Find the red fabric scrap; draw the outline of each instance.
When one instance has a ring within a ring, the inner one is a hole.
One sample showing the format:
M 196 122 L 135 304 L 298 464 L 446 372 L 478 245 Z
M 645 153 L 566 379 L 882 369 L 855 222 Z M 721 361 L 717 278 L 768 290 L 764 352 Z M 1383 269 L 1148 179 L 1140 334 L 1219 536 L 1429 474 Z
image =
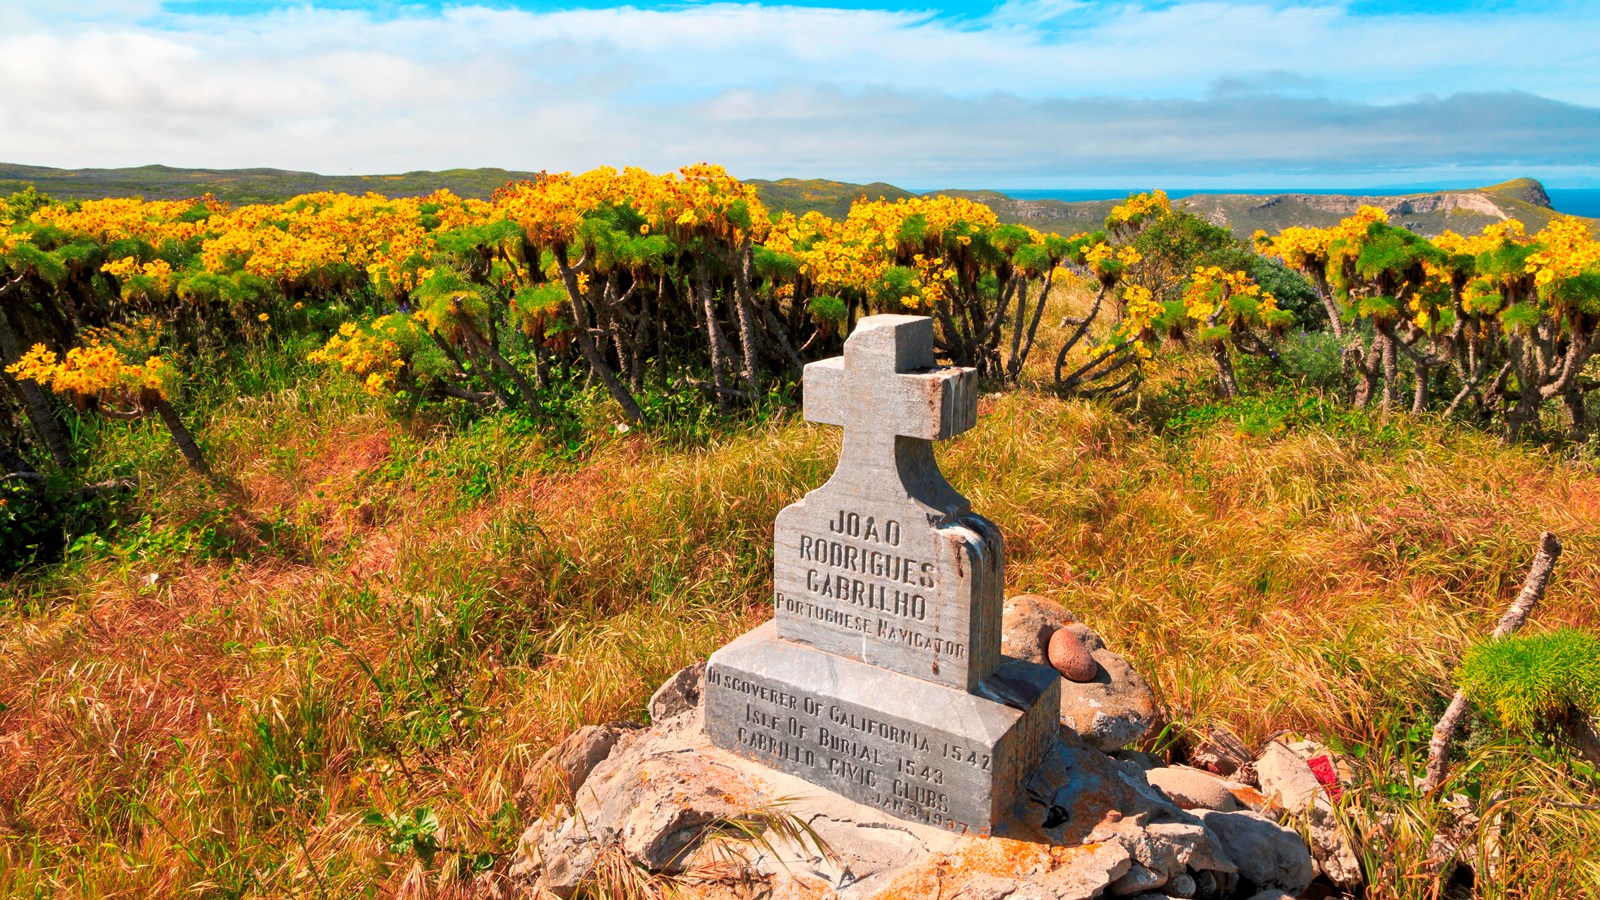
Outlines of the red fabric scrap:
M 1307 760 L 1307 765 L 1332 800 L 1337 801 L 1342 797 L 1343 789 L 1331 756 L 1327 754 L 1320 754 Z

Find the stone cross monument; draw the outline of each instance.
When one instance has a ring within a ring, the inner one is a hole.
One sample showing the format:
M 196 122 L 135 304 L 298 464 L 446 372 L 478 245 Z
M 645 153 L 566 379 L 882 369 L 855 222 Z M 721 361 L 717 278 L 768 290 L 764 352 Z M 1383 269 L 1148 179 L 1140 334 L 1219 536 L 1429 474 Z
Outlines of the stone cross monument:
M 1060 677 L 1051 669 L 1000 655 L 1000 629 L 1004 584 L 1004 551 L 1000 532 L 947 483 L 934 461 L 932 441 L 953 437 L 976 424 L 977 378 L 973 368 L 935 367 L 931 318 L 880 314 L 862 319 L 846 342 L 844 357 L 812 363 L 804 371 L 805 419 L 845 428 L 839 463 L 830 481 L 779 513 L 775 524 L 774 619 L 715 652 L 708 665 L 705 690 L 706 727 L 715 745 L 907 819 L 986 836 L 998 824 L 1056 736 Z

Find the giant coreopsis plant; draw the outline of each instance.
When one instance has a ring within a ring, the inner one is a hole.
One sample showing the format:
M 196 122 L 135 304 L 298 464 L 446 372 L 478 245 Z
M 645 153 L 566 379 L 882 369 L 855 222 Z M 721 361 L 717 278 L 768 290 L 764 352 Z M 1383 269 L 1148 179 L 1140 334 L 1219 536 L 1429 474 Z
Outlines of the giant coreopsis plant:
M 160 333 L 154 320 L 145 319 L 131 325 L 85 331 L 82 343 L 60 356 L 43 345 L 35 345 L 23 358 L 6 368 L 7 375 L 43 386 L 83 407 L 109 418 L 130 420 L 156 414 L 189 465 L 199 472 L 209 474 L 209 467 L 195 440 L 170 402 L 180 379 L 168 358 L 154 354 Z

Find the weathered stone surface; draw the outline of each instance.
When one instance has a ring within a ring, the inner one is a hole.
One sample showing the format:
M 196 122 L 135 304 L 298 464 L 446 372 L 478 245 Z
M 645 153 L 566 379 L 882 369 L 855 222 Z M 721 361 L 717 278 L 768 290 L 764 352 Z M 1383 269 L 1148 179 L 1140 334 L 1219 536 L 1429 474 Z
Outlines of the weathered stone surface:
M 684 743 L 702 743 L 699 716 L 679 716 L 628 743 L 628 752 L 613 754 L 594 767 L 568 815 L 537 822 L 524 834 L 518 860 L 513 860 L 513 876 L 528 890 L 535 884 L 561 897 L 570 897 L 606 854 L 616 854 L 652 871 L 682 871 L 692 849 L 708 835 L 708 829 L 716 820 L 758 807 L 764 797 L 741 771 L 705 754 L 683 754 Z
M 1200 810 L 1195 813 L 1219 842 L 1225 853 L 1237 866 L 1240 879 L 1257 889 L 1273 888 L 1296 894 L 1306 889 L 1314 877 L 1311 855 L 1298 834 L 1254 813 L 1245 811 L 1231 812 Z
M 729 891 L 754 879 L 773 900 L 831 897 L 854 900 L 944 896 L 1020 900 L 1103 897 L 1137 866 L 1169 885 L 1184 875 L 1204 877 L 1211 884 L 1232 884 L 1234 867 L 1199 819 L 1178 809 L 1145 783 L 1138 767 L 1083 747 L 1055 743 L 1006 822 L 1007 837 L 963 837 L 943 829 L 904 820 L 712 746 L 701 725 L 701 710 L 693 709 L 629 737 L 590 774 L 573 809 L 530 826 L 511 865 L 516 896 L 533 897 L 538 889 L 569 897 L 605 857 L 666 872 L 680 871 L 696 885 L 727 884 Z M 762 810 L 794 816 L 815 828 L 833 852 L 827 857 L 811 845 L 730 843 L 719 837 L 718 820 Z
M 1285 809 L 1292 813 L 1299 813 L 1309 808 L 1320 792 L 1320 785 L 1303 760 L 1283 743 L 1276 741 L 1267 742 L 1256 762 L 1256 769 L 1261 791 L 1269 798 L 1274 799 Z
M 637 733 L 636 728 L 628 723 L 584 726 L 547 751 L 527 774 L 517 795 L 518 807 L 525 811 L 539 807 L 547 791 L 553 800 L 573 797 L 595 767 L 612 752 L 618 743 Z
M 1047 648 L 1052 635 L 1059 629 L 1079 621 L 1066 608 L 1045 596 L 1034 594 L 1024 594 L 1009 598 L 1004 602 L 1001 651 L 1005 655 L 1041 664 L 1048 663 Z
M 1098 671 L 1098 665 L 1083 642 L 1069 629 L 1061 628 L 1051 635 L 1048 646 L 1048 656 L 1050 664 L 1060 675 L 1070 681 L 1081 683 L 1091 681 Z
M 1223 811 L 1235 811 L 1243 807 L 1228 785 L 1209 773 L 1185 766 L 1173 766 L 1147 770 L 1145 774 L 1151 784 L 1160 789 L 1180 807 L 1186 809 L 1209 809 Z
M 1019 838 L 1056 845 L 1115 843 L 1128 853 L 1132 862 L 1157 873 L 1163 884 L 1176 874 L 1191 870 L 1210 872 L 1218 882 L 1231 884 L 1236 867 L 1198 818 L 1176 807 L 1145 780 L 1143 770 L 1133 763 L 1116 761 L 1095 749 L 1058 743 L 1029 785 L 1029 802 L 1042 809 L 1042 817 L 1018 816 L 1022 830 L 1015 832 Z
M 1194 877 L 1185 872 L 1173 875 L 1169 882 L 1165 885 L 1166 893 L 1170 896 L 1181 898 L 1190 898 L 1195 897 L 1198 889 L 1197 883 Z
M 702 661 L 680 670 L 662 684 L 651 698 L 647 708 L 652 722 L 658 722 L 690 710 L 699 705 L 704 682 L 705 662 Z
M 1099 669 L 1091 681 L 1083 683 L 1063 681 L 1061 697 L 1061 723 L 1075 730 L 1086 743 L 1105 751 L 1116 750 L 1159 730 L 1161 719 L 1160 707 L 1150 686 L 1122 656 L 1100 648 L 1091 653 Z
M 931 443 L 969 430 L 976 422 L 977 379 L 975 369 L 935 367 L 931 318 L 883 315 L 862 318 L 846 342 L 843 356 L 807 365 L 804 376 L 804 418 L 846 428 L 838 466 L 828 482 L 780 512 L 775 522 L 774 592 L 778 635 L 899 673 L 971 691 L 1001 664 L 999 633 L 1004 573 L 1004 551 L 1000 532 L 948 484 L 935 463 Z
M 805 418 L 845 428 L 839 463 L 829 481 L 779 513 L 774 526 L 774 621 L 716 652 L 708 665 L 704 698 L 708 734 L 715 745 L 913 820 L 981 834 L 992 832 L 1057 734 L 1060 679 L 1048 667 L 1005 657 L 999 651 L 1005 549 L 999 531 L 946 482 L 935 461 L 930 443 L 968 430 L 976 423 L 976 371 L 935 365 L 933 320 L 925 317 L 882 315 L 862 318 L 845 343 L 843 356 L 805 367 Z
M 989 834 L 1010 808 L 1054 737 L 1060 679 L 1043 667 L 1012 660 L 989 677 L 974 694 L 892 672 L 780 638 L 770 624 L 747 634 L 713 654 L 706 674 L 705 705 L 708 731 L 715 745 L 902 817 L 963 832 Z
M 1169 879 L 1164 874 L 1137 863 L 1131 865 L 1128 871 L 1108 885 L 1109 893 L 1115 896 L 1124 897 L 1151 891 L 1166 884 Z
M 1077 731 L 1086 743 L 1106 751 L 1116 750 L 1155 732 L 1160 727 L 1161 713 L 1152 688 L 1123 657 L 1108 650 L 1101 635 L 1084 625 L 1059 604 L 1040 595 L 1014 596 L 1005 602 L 1001 649 L 1006 655 L 1030 661 L 1049 663 L 1049 648 L 1053 638 L 1063 643 L 1070 634 L 1086 649 L 1096 669 L 1085 682 L 1069 681 L 1062 685 L 1061 723 Z
M 1318 872 L 1338 887 L 1348 890 L 1355 890 L 1365 885 L 1364 875 L 1350 840 L 1341 826 L 1333 807 L 1325 799 L 1319 798 L 1305 814 L 1310 841 L 1310 847 Z
M 1273 740 L 1267 744 L 1255 765 L 1263 794 L 1278 801 L 1290 817 L 1305 824 L 1317 870 L 1334 884 L 1347 890 L 1355 890 L 1365 884 L 1359 860 L 1349 839 L 1341 826 L 1327 791 L 1307 764 L 1307 757 L 1328 754 L 1326 748 L 1311 742 L 1284 743 Z
M 1044 874 L 1035 881 L 1038 885 L 1052 891 L 1059 900 L 1089 900 L 1100 896 L 1127 874 L 1135 865 L 1127 849 L 1116 842 L 1109 841 L 1086 845 L 1067 857 L 1067 863 Z

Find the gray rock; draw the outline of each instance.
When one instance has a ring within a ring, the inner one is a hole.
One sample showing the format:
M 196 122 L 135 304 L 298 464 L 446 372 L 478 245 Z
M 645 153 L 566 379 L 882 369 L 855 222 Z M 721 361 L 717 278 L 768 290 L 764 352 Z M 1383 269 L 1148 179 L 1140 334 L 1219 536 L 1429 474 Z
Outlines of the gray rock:
M 1303 759 L 1281 742 L 1271 741 L 1263 749 L 1255 764 L 1261 791 L 1270 799 L 1275 799 L 1289 813 L 1302 813 L 1310 807 L 1321 791 L 1320 784 Z
M 681 669 L 663 683 L 651 698 L 648 705 L 648 712 L 652 722 L 659 722 L 693 709 L 699 705 L 704 682 L 705 662 L 701 661 L 691 666 Z
M 628 744 L 628 752 L 613 754 L 595 765 L 568 814 L 536 822 L 523 837 L 524 855 L 537 861 L 535 865 L 512 863 L 526 878 L 536 878 L 538 887 L 562 897 L 571 897 L 608 853 L 655 872 L 682 871 L 693 848 L 709 834 L 709 827 L 718 820 L 747 810 L 741 799 L 755 796 L 756 790 L 741 773 L 704 754 L 682 753 L 684 731 L 669 726 L 693 718 L 693 732 L 699 733 L 698 717 L 678 716 L 665 728 L 654 729 Z
M 1307 815 L 1312 854 L 1320 872 L 1339 888 L 1352 891 L 1364 886 L 1365 881 L 1358 857 L 1333 808 L 1325 799 L 1319 798 Z M 1451 858 L 1449 853 L 1443 858 Z
M 1076 617 L 1055 601 L 1038 594 L 1023 594 L 1006 599 L 1003 607 L 1002 654 L 1041 664 L 1048 663 L 1048 644 L 1055 631 L 1078 621 Z
M 1247 900 L 1294 900 L 1293 896 L 1280 890 L 1272 889 L 1257 892 Z
M 1109 753 L 1113 758 L 1122 761 L 1133 762 L 1145 771 L 1165 767 L 1166 763 L 1159 757 L 1154 754 L 1141 751 L 1123 749 Z
M 1169 896 L 1181 898 L 1191 898 L 1196 895 L 1198 887 L 1195 878 L 1185 872 L 1174 875 L 1165 886 L 1166 892 Z
M 1321 745 L 1310 742 L 1283 743 L 1274 741 L 1268 743 L 1255 765 L 1263 794 L 1278 801 L 1292 819 L 1305 825 L 1317 870 L 1338 887 L 1348 890 L 1358 889 L 1365 883 L 1359 860 L 1327 793 L 1306 763 L 1306 756 L 1328 752 Z
M 1125 658 L 1108 650 L 1098 649 L 1091 654 L 1100 669 L 1091 681 L 1080 683 L 1063 680 L 1061 695 L 1061 723 L 1076 731 L 1085 743 L 1107 752 L 1118 749 L 1155 733 L 1161 727 L 1161 712 L 1153 690 Z
M 1234 811 L 1244 808 L 1223 781 L 1206 772 L 1185 766 L 1148 769 L 1146 776 L 1150 783 L 1164 792 L 1180 807 L 1186 809 L 1209 809 L 1223 811 Z
M 637 727 L 629 722 L 583 726 L 546 752 L 525 776 L 517 797 L 518 806 L 525 812 L 542 807 L 545 800 L 566 800 L 575 796 L 594 768 L 611 754 L 619 742 L 635 732 Z
M 568 898 L 594 879 L 596 866 L 607 859 L 657 871 L 727 872 L 729 856 L 720 821 L 763 815 L 789 815 L 813 827 L 833 852 L 825 855 L 814 845 L 774 837 L 768 844 L 737 843 L 741 877 L 763 884 L 774 900 L 826 896 L 849 900 L 926 895 L 937 884 L 943 896 L 987 900 L 1056 900 L 1107 896 L 1114 883 L 1136 894 L 1135 884 L 1168 884 L 1179 875 L 1204 876 L 1215 884 L 1233 884 L 1235 866 L 1200 819 L 1176 807 L 1146 782 L 1138 766 L 1081 746 L 1056 743 L 1006 821 L 1005 841 L 968 836 L 897 818 L 890 811 L 863 805 L 710 745 L 699 707 L 638 732 L 622 728 L 615 749 L 589 773 L 573 806 L 532 823 L 509 865 L 516 896 L 532 897 L 542 890 Z
M 1003 608 L 1002 653 L 1016 658 L 1048 664 L 1050 641 L 1062 629 L 1078 639 L 1098 669 L 1087 682 L 1062 681 L 1061 723 L 1077 732 L 1084 742 L 1109 753 L 1160 729 L 1160 710 L 1153 690 L 1123 657 L 1108 650 L 1101 636 L 1080 622 L 1061 605 L 1040 595 L 1026 594 L 1009 598 Z
M 1130 866 L 1129 870 L 1110 884 L 1108 890 L 1112 895 L 1122 897 L 1143 893 L 1165 885 L 1169 879 L 1166 874 L 1158 872 L 1143 865 L 1136 863 Z
M 1297 833 L 1252 812 L 1225 812 L 1202 810 L 1195 813 L 1217 839 L 1224 851 L 1237 865 L 1239 878 L 1259 890 L 1271 888 L 1296 894 L 1305 890 L 1314 878 L 1313 864 L 1310 852 Z

